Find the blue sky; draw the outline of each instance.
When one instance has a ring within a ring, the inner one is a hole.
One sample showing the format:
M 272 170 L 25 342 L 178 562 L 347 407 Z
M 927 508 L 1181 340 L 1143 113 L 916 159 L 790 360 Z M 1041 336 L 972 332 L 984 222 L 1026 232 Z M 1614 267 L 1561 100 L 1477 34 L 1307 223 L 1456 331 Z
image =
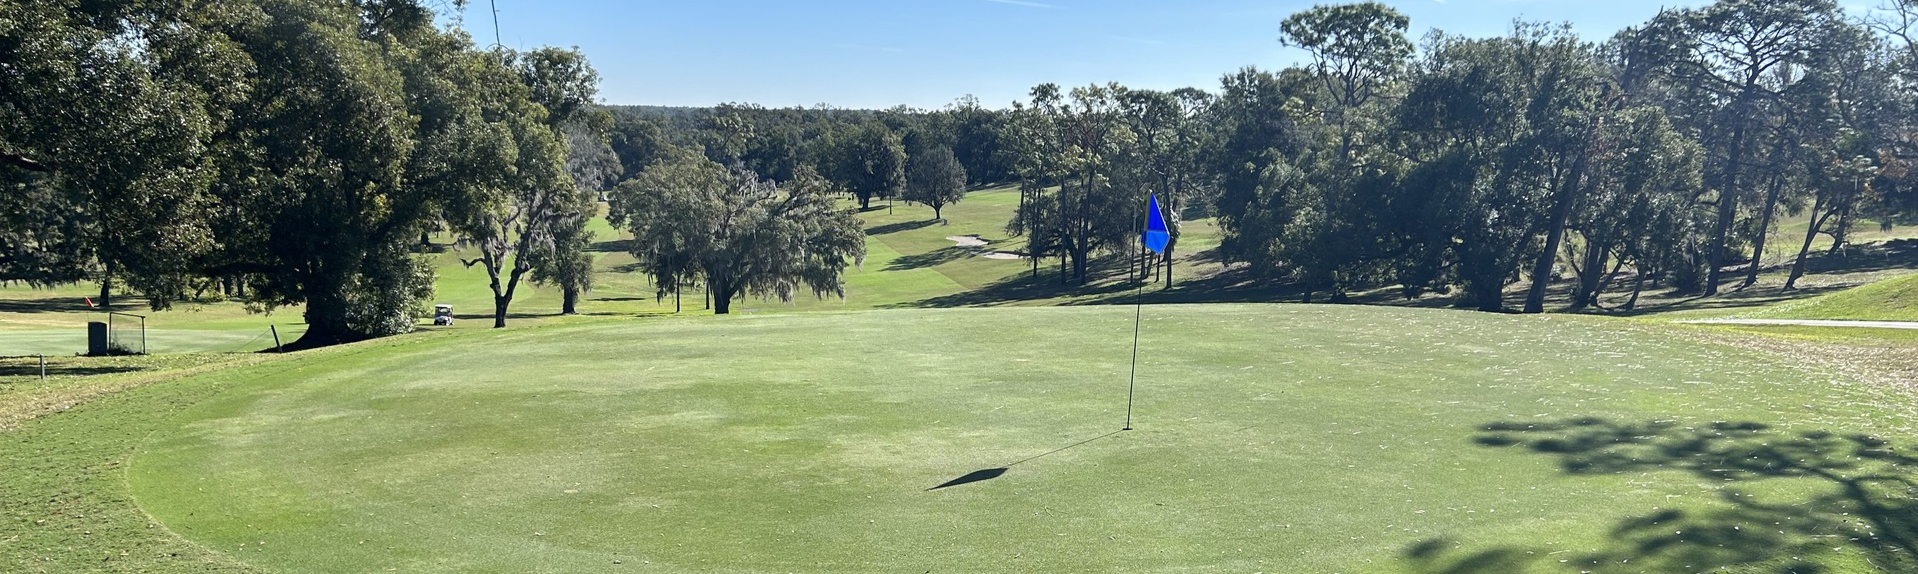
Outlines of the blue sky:
M 509 47 L 580 46 L 603 77 L 601 95 L 605 103 L 702 106 L 725 102 L 749 102 L 774 107 L 826 104 L 848 108 L 938 107 L 972 93 L 989 107 L 1003 107 L 1044 81 L 1072 86 L 1113 80 L 1132 87 L 1164 89 L 1191 86 L 1214 90 L 1221 75 L 1248 65 L 1277 69 L 1300 60 L 1302 55 L 1277 44 L 1278 25 L 1286 16 L 1326 0 L 788 0 L 694 0 L 664 1 L 572 0 L 495 0 L 502 43 Z M 1664 7 L 1702 4 L 1680 0 L 1386 0 L 1411 18 L 1414 41 L 1431 29 L 1480 37 L 1503 33 L 1514 19 L 1568 22 L 1587 39 L 1604 39 L 1620 28 L 1646 21 Z M 464 19 L 478 42 L 491 43 L 494 34 L 486 0 L 474 0 Z

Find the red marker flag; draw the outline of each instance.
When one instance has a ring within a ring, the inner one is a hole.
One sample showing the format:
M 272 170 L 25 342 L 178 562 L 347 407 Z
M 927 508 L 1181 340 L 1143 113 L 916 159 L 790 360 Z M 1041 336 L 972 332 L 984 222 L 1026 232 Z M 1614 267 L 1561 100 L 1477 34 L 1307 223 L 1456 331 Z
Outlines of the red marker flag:
M 88 307 L 92 308 L 96 305 L 91 301 L 90 297 L 83 297 Z

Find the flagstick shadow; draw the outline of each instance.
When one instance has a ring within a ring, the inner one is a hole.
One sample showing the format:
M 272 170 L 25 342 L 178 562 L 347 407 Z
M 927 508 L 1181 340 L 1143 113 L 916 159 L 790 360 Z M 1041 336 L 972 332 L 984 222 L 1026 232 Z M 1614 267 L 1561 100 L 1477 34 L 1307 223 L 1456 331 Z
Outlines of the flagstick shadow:
M 949 481 L 927 489 L 927 491 L 932 491 L 964 485 L 994 479 L 1006 473 L 1011 467 L 1081 446 L 1119 434 L 1125 431 L 1113 431 L 1086 440 L 1007 464 L 1001 467 L 977 470 Z

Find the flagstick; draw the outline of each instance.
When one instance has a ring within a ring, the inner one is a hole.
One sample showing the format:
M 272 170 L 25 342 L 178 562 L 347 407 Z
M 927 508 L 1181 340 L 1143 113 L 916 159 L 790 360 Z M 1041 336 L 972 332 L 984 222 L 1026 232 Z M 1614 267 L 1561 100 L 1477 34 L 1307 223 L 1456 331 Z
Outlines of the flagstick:
M 1126 421 L 1122 431 L 1132 431 L 1132 420 L 1134 396 L 1134 389 L 1136 384 L 1137 362 L 1143 299 L 1143 288 L 1147 279 L 1141 275 L 1135 294 L 1135 333 L 1133 345 L 1131 364 L 1131 371 L 1128 384 L 1128 397 Z M 1145 236 L 1146 227 L 1149 227 L 1150 213 L 1142 223 L 1140 235 L 1142 254 L 1149 251 Z
M 1144 281 L 1142 279 L 1138 290 L 1135 294 L 1135 333 L 1132 356 L 1131 373 L 1128 385 L 1128 398 L 1126 422 L 1122 430 L 1128 431 L 1132 429 L 1131 423 L 1132 418 L 1134 391 L 1136 380 L 1138 348 L 1140 329 L 1140 320 L 1142 316 L 1143 292 Z

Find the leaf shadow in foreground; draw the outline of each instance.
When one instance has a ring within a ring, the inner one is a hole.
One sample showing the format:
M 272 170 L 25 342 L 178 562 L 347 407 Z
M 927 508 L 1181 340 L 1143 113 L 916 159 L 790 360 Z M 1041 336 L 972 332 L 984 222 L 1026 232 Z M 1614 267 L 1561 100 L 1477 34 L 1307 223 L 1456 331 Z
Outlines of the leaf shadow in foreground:
M 1623 423 L 1593 417 L 1546 423 L 1494 423 L 1483 426 L 1474 441 L 1483 447 L 1520 449 L 1556 458 L 1563 473 L 1574 475 L 1631 475 L 1680 473 L 1720 487 L 1713 503 L 1666 509 L 1618 519 L 1599 549 L 1564 561 L 1565 570 L 1576 572 L 1698 572 L 1723 570 L 1799 574 L 1816 574 L 1855 566 L 1890 572 L 1918 572 L 1918 455 L 1918 448 L 1867 435 L 1779 429 L 1757 422 L 1723 422 L 1695 426 L 1668 420 Z M 1452 574 L 1524 570 L 1516 556 L 1544 556 L 1545 552 L 1509 547 L 1473 553 L 1448 540 L 1425 540 L 1404 554 L 1411 571 Z

